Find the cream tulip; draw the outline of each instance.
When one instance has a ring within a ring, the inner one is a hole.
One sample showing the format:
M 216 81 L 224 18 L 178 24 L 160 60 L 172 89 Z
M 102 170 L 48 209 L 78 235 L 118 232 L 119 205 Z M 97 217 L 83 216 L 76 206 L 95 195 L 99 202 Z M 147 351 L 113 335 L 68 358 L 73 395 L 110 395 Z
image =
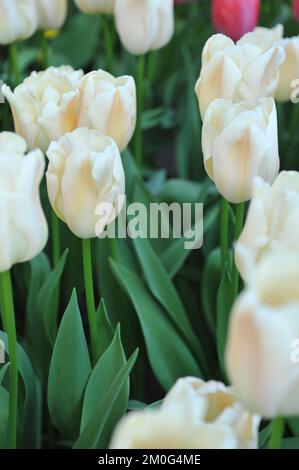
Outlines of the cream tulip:
M 13 133 L 3 131 L 0 135 L 0 216 L 1 220 L 0 235 L 1 250 L 0 257 L 0 273 L 8 270 L 15 264 L 30 260 L 42 251 L 47 241 L 48 235 L 47 223 L 41 206 L 39 194 L 39 185 L 44 173 L 44 158 L 41 150 L 36 150 L 25 155 L 27 147 L 23 138 Z
M 233 385 L 236 395 L 243 405 L 253 412 L 259 413 L 266 418 L 299 414 L 299 402 L 298 398 L 299 384 L 298 350 L 299 328 L 299 252 L 279 250 L 267 254 L 256 268 L 254 277 L 250 285 L 235 303 L 231 316 L 226 353 L 226 361 L 229 377 Z
M 38 17 L 38 25 L 39 29 L 45 30 L 52 29 L 58 29 L 62 26 L 66 19 L 67 15 L 67 0 L 35 0 L 36 4 L 37 11 Z
M 243 45 L 248 44 L 260 47 L 264 51 L 268 50 L 274 46 L 276 46 L 278 41 L 280 41 L 283 37 L 284 31 L 284 27 L 282 24 L 278 24 L 272 28 L 261 27 L 257 27 L 251 32 L 245 34 L 238 42 L 239 45 Z
M 48 169 L 46 174 L 48 193 L 51 204 L 58 217 L 65 222 L 73 233 L 83 239 L 93 238 L 100 235 L 98 230 L 100 215 L 106 218 L 107 224 L 113 221 L 122 208 L 119 202 L 125 191 L 125 181 L 124 172 L 119 151 L 117 146 L 112 139 L 104 135 L 99 130 L 90 130 L 86 128 L 79 128 L 61 138 L 56 142 L 52 142 L 47 152 L 49 163 Z
M 26 39 L 33 35 L 37 28 L 37 18 L 35 0 L 0 0 L 0 10 L 1 14 L 0 19 L 0 45 L 6 45 L 17 41 Z
M 279 82 L 275 97 L 277 101 L 282 102 L 286 102 L 290 100 L 294 91 L 294 85 L 293 87 L 294 82 L 298 88 L 299 72 L 299 36 L 296 37 L 284 39 L 278 42 L 279 46 L 283 47 L 286 53 L 286 58 L 280 69 L 280 75 Z
M 155 50 L 164 47 L 170 40 L 174 31 L 174 9 L 173 0 L 115 0 L 115 11 L 114 9 L 116 28 L 122 43 L 127 50 L 135 55 L 145 54 L 151 50 Z
M 121 152 L 126 148 L 132 137 L 135 129 L 136 121 L 136 89 L 133 77 L 129 76 L 124 76 L 116 78 L 106 72 L 100 70 L 89 73 L 82 78 L 79 85 L 80 95 L 78 127 L 85 127 L 97 129 L 109 136 L 116 142 Z
M 196 84 L 195 91 L 198 98 L 200 111 L 202 118 L 211 103 L 218 98 L 227 99 L 235 103 L 245 100 L 251 100 L 265 97 L 274 96 L 278 84 L 279 76 L 279 68 L 282 64 L 285 58 L 285 50 L 281 47 L 273 47 L 265 51 L 261 48 L 255 45 L 251 44 L 234 43 L 231 39 L 221 34 L 218 34 L 211 37 L 207 42 L 203 50 L 202 59 L 202 67 L 199 78 Z
M 87 14 L 113 14 L 114 8 L 115 0 L 75 0 L 75 3 L 79 9 L 83 12 Z
M 278 137 L 277 132 L 277 117 L 275 105 L 273 98 L 262 98 L 256 104 L 244 101 L 237 104 L 234 104 L 227 100 L 216 99 L 209 107 L 205 115 L 202 130 L 202 145 L 205 169 L 210 177 L 215 183 L 218 190 L 227 200 L 233 203 L 239 203 L 251 199 L 253 187 L 253 179 L 257 176 L 263 177 L 265 181 L 273 182 L 279 171 Z
M 44 71 L 40 72 L 32 72 L 30 76 L 12 92 L 10 88 L 5 84 L 2 88 L 2 92 L 9 102 L 13 115 L 15 128 L 16 132 L 24 137 L 28 144 L 30 150 L 38 147 L 45 152 L 51 141 L 57 139 L 62 135 L 73 130 L 76 127 L 77 119 L 79 95 L 78 86 L 80 80 L 83 75 L 82 71 L 75 71 L 69 66 L 56 67 L 51 67 Z
M 122 419 L 116 428 L 110 445 L 110 449 L 252 449 L 257 448 L 258 429 L 260 420 L 258 416 L 249 414 L 236 400 L 231 389 L 218 382 L 213 381 L 205 382 L 196 378 L 189 377 L 178 380 L 166 396 L 160 408 L 132 412 Z
M 255 275 L 255 270 L 257 265 L 267 253 L 277 249 L 287 248 L 295 253 L 299 253 L 299 172 L 285 171 L 279 174 L 272 186 L 259 178 L 255 180 L 254 185 L 253 196 L 249 208 L 246 221 L 240 237 L 236 244 L 235 251 L 235 259 L 238 270 L 245 281 L 250 282 Z

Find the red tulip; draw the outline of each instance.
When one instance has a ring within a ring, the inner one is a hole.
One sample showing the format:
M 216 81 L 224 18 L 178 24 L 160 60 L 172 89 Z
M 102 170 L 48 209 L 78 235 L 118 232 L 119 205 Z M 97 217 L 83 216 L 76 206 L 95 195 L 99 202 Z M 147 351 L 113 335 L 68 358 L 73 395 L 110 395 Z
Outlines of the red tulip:
M 260 0 L 212 0 L 212 15 L 214 26 L 217 32 L 223 33 L 230 37 L 235 41 L 241 38 L 246 33 L 252 31 L 257 24 L 260 11 Z M 294 3 L 298 3 L 298 1 Z
M 293 12 L 295 17 L 299 22 L 299 0 L 293 0 Z

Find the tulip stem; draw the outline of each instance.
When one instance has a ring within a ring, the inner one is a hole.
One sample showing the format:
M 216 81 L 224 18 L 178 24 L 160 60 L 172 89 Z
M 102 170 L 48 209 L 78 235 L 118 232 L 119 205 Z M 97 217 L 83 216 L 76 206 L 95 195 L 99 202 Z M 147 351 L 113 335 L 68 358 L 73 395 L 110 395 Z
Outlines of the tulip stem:
M 241 203 L 236 206 L 235 225 L 235 240 L 236 242 L 239 238 L 242 231 L 244 219 L 245 203 Z M 237 296 L 239 291 L 239 273 L 235 263 L 234 261 L 233 264 L 232 278 L 233 294 L 233 298 L 234 300 Z
M 14 87 L 18 85 L 21 81 L 20 77 L 19 56 L 18 51 L 18 47 L 16 43 L 12 43 L 9 48 L 10 62 L 10 68 L 12 84 Z
M 57 216 L 53 210 L 52 209 L 51 215 L 52 235 L 52 251 L 53 267 L 56 267 L 60 259 L 61 246 L 60 245 L 60 231 L 59 220 Z
M 17 413 L 18 391 L 18 375 L 17 352 L 17 342 L 15 318 L 13 295 L 10 271 L 7 271 L 0 274 L 1 289 L 1 293 L 3 296 L 3 312 L 2 312 L 8 340 L 8 346 L 10 366 L 9 367 L 9 412 L 8 435 L 8 447 L 11 449 L 16 449 L 17 441 Z
M 268 445 L 269 450 L 270 449 L 280 449 L 281 445 L 281 441 L 283 437 L 284 433 L 285 423 L 284 419 L 281 417 L 277 417 L 272 423 L 272 430 Z
M 94 365 L 98 358 L 98 341 L 96 313 L 93 280 L 92 266 L 91 249 L 91 239 L 83 239 L 82 242 L 83 266 L 86 301 L 91 343 L 92 354 Z
M 40 47 L 41 55 L 41 60 L 43 68 L 45 69 L 48 67 L 49 63 L 49 46 L 48 41 L 43 31 L 41 33 L 41 43 Z
M 222 270 L 223 272 L 228 261 L 228 239 L 229 217 L 229 204 L 227 200 L 223 197 L 221 197 L 220 223 L 220 236 L 221 256 L 221 260 Z
M 104 42 L 106 58 L 106 66 L 107 70 L 109 73 L 113 73 L 114 61 L 114 52 L 113 41 L 112 32 L 111 30 L 112 24 L 108 15 L 102 15 L 101 17 L 103 28 Z
M 142 165 L 143 149 L 142 121 L 142 117 L 144 102 L 144 79 L 145 59 L 145 55 L 140 55 L 138 58 L 136 76 L 137 101 L 137 118 L 135 136 L 135 157 L 138 168 L 141 169 Z

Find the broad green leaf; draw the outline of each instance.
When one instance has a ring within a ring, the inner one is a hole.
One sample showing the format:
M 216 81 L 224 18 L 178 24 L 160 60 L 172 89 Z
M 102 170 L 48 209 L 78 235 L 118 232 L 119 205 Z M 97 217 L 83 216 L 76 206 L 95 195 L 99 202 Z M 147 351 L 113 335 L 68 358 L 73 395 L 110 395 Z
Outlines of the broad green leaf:
M 0 385 L 2 385 L 4 379 L 7 372 L 9 368 L 10 363 L 6 363 L 5 366 L 4 364 L 0 370 Z
M 75 437 L 79 431 L 82 403 L 85 389 L 88 378 L 91 372 L 91 365 L 80 313 L 77 300 L 76 292 L 74 290 L 69 304 L 65 312 L 60 325 L 52 356 L 50 367 L 48 385 L 48 405 L 51 418 L 54 426 L 64 435 L 68 437 Z
M 224 374 L 225 374 L 225 366 L 224 361 L 228 327 L 229 319 L 230 314 L 233 303 L 233 297 L 231 281 L 228 273 L 226 269 L 224 271 L 217 295 L 217 321 L 216 330 L 217 348 L 220 365 Z
M 299 438 L 297 437 L 291 437 L 293 438 L 288 438 L 282 439 L 281 445 L 281 449 L 290 449 L 299 450 Z
M 221 253 L 219 248 L 217 248 L 211 252 L 205 264 L 203 272 L 201 293 L 205 316 L 208 324 L 212 332 L 215 333 L 216 331 L 216 323 L 217 301 L 217 294 L 218 290 L 221 280 Z
M 6 389 L 1 386 L 0 387 L 0 449 L 6 449 L 7 445 L 7 431 L 8 427 L 9 411 L 9 395 Z
M 298 437 L 299 437 L 299 417 L 292 417 L 287 419 L 287 423 L 290 428 L 295 436 Z
M 111 436 L 106 436 L 106 425 L 111 415 L 114 405 L 123 389 L 124 386 L 135 363 L 138 354 L 138 350 L 136 350 L 127 362 L 117 374 L 107 393 L 102 398 L 93 416 L 88 424 L 78 438 L 74 445 L 74 449 L 92 449 L 97 448 L 98 443 L 102 440 L 103 435 L 105 440 Z
M 98 329 L 99 343 L 98 347 L 99 357 L 104 353 L 110 344 L 114 336 L 114 330 L 109 320 L 105 304 L 104 299 L 102 299 L 96 313 L 97 319 Z
M 272 428 L 272 423 L 270 423 L 259 432 L 259 448 L 263 448 L 270 437 L 271 436 Z
M 194 203 L 201 202 L 202 184 L 185 179 L 179 178 L 174 179 L 170 179 L 165 182 L 162 191 L 159 196 L 159 200 L 170 203 L 173 202 L 188 203 L 186 202 Z
M 111 264 L 114 272 L 121 285 L 122 285 L 130 298 L 134 306 L 141 325 L 147 349 L 149 360 L 154 372 L 162 387 L 167 391 L 175 382 L 180 377 L 190 375 L 201 377 L 202 374 L 192 354 L 185 343 L 149 293 L 138 276 L 111 260 Z

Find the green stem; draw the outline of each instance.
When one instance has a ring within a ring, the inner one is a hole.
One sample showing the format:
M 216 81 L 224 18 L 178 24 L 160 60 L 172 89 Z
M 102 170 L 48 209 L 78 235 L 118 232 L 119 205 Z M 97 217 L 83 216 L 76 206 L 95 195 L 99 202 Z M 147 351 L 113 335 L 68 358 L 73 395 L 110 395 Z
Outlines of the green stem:
M 41 57 L 42 64 L 44 69 L 45 69 L 48 67 L 49 63 L 49 47 L 47 38 L 46 38 L 44 33 L 42 30 L 41 35 L 41 41 L 40 45 Z
M 16 43 L 12 43 L 9 48 L 10 62 L 10 70 L 11 74 L 12 84 L 15 87 L 19 84 L 21 80 L 20 75 L 19 56 L 18 51 L 18 47 Z
M 239 238 L 242 231 L 244 219 L 245 204 L 243 203 L 239 203 L 236 208 L 235 227 L 235 240 L 236 242 Z M 233 296 L 234 300 L 237 296 L 239 291 L 239 273 L 235 263 L 234 261 L 233 263 L 232 280 L 233 292 Z
M 7 271 L 0 274 L 1 290 L 3 297 L 3 313 L 4 322 L 8 339 L 9 361 L 10 361 L 9 372 L 9 412 L 8 435 L 8 447 L 11 449 L 16 449 L 17 441 L 17 413 L 18 391 L 18 375 L 17 352 L 17 342 L 14 307 L 13 295 L 10 271 Z
M 114 61 L 114 54 L 113 37 L 111 29 L 112 28 L 112 24 L 108 15 L 102 15 L 101 18 L 102 23 L 103 27 L 104 41 L 106 60 L 106 67 L 108 72 L 113 73 Z
M 268 445 L 269 450 L 270 449 L 280 449 L 281 445 L 281 441 L 283 437 L 284 433 L 285 423 L 284 419 L 280 417 L 277 417 L 272 423 L 272 430 Z
M 59 220 L 57 216 L 53 210 L 52 209 L 51 216 L 52 240 L 52 251 L 53 267 L 56 267 L 60 259 L 61 248 L 60 239 L 60 229 Z
M 87 310 L 89 326 L 91 343 L 92 353 L 94 363 L 96 363 L 98 356 L 98 341 L 96 313 L 95 302 L 94 290 L 93 283 L 92 262 L 91 253 L 91 239 L 84 240 L 83 238 L 82 243 L 83 265 L 84 276 L 84 280 L 86 299 Z
M 138 57 L 136 76 L 137 101 L 137 118 L 135 134 L 135 157 L 138 168 L 141 169 L 142 165 L 143 149 L 142 121 L 142 117 L 144 102 L 144 77 L 145 61 L 145 57 L 146 56 L 142 55 Z
M 229 204 L 227 200 L 223 197 L 221 197 L 220 223 L 220 237 L 221 255 L 221 259 L 222 271 L 224 270 L 226 265 L 228 262 L 228 239 L 229 217 Z

